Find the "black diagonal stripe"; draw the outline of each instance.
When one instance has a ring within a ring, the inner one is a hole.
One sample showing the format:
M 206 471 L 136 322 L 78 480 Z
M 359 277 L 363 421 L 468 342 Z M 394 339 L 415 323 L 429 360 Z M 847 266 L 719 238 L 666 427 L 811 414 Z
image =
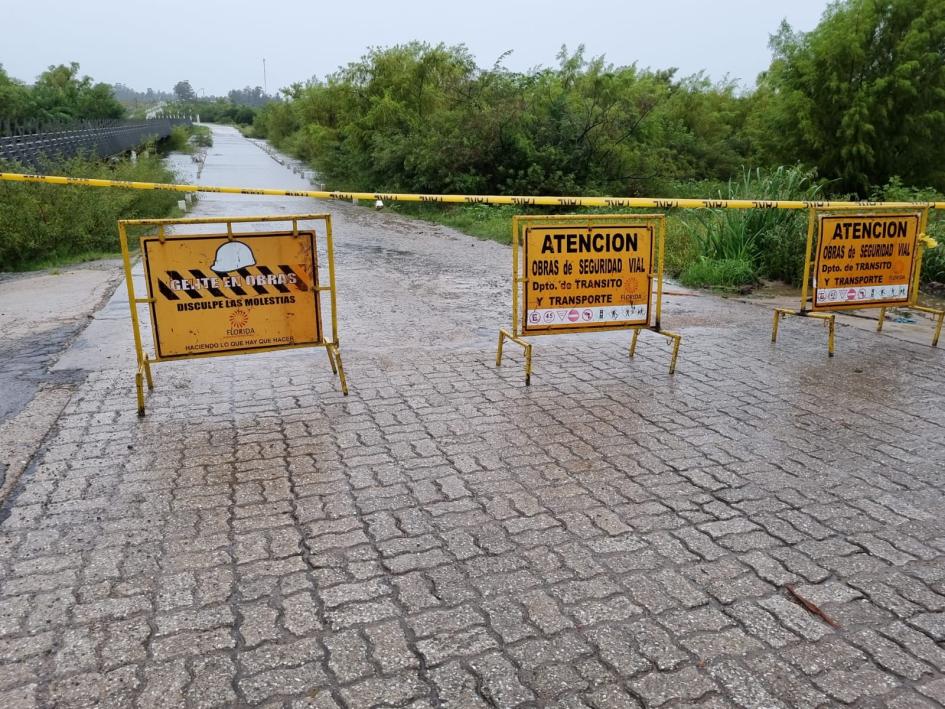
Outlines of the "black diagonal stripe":
M 239 269 L 236 271 L 245 279 L 254 276 L 246 267 Z M 268 293 L 268 291 L 264 287 L 257 285 L 252 285 L 257 294 L 264 295 Z
M 158 279 L 158 287 L 160 292 L 166 299 L 173 300 L 179 300 L 179 297 L 162 281 Z
M 237 285 L 230 285 L 229 287 L 235 295 L 242 296 L 246 296 L 246 291 L 241 287 Z
M 221 298 L 226 297 L 224 293 L 220 290 L 216 288 L 210 287 L 205 288 L 215 297 Z M 190 273 L 194 275 L 196 278 L 201 279 L 210 278 L 197 269 L 190 269 Z
M 184 291 L 190 298 L 195 299 L 202 299 L 203 297 L 198 291 L 190 289 L 184 290 Z M 171 279 L 178 280 L 185 280 L 179 272 L 173 271 L 167 271 L 168 275 Z
M 280 265 L 279 267 L 285 275 L 294 275 L 296 279 L 295 285 L 302 291 L 308 291 L 309 289 L 308 285 L 290 266 L 286 265 Z
M 272 285 L 276 288 L 278 292 L 283 293 L 290 293 L 289 288 L 282 284 L 274 283 L 270 285 Z M 268 267 L 264 266 L 256 266 L 263 275 L 270 276 L 274 274 Z

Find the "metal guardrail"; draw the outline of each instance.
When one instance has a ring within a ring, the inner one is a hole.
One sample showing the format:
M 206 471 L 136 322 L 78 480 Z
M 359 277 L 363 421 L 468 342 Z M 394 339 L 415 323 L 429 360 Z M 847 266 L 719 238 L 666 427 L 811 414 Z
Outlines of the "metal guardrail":
M 46 130 L 0 137 L 0 159 L 14 161 L 23 165 L 36 168 L 49 161 L 68 159 L 81 154 L 92 155 L 103 158 L 129 151 L 152 139 L 160 139 L 169 136 L 173 127 L 177 125 L 186 125 L 192 122 L 190 118 L 179 117 L 132 121 L 124 120 L 104 120 L 75 123 L 53 130 Z

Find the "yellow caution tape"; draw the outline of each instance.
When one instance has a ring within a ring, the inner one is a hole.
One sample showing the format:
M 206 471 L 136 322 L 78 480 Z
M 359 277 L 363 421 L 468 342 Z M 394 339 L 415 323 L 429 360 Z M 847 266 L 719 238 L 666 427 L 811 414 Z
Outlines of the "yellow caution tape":
M 850 202 L 780 200 L 736 200 L 610 197 L 439 195 L 272 189 L 142 182 L 0 172 L 1 181 L 94 187 L 253 195 L 303 197 L 319 199 L 356 200 L 451 204 L 472 204 L 534 206 L 670 209 L 678 208 L 691 209 L 852 209 L 865 207 L 945 209 L 945 202 L 874 202 L 870 201 Z
M 937 248 L 939 244 L 937 240 L 931 236 L 923 233 L 919 235 L 918 239 L 922 242 L 926 250 L 931 250 Z

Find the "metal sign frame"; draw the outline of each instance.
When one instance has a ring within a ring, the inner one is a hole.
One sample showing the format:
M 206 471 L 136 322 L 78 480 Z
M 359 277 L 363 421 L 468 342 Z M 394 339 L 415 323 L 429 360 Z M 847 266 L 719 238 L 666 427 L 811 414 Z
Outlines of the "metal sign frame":
M 151 365 L 158 362 L 226 356 L 290 349 L 324 347 L 333 373 L 338 377 L 343 395 L 349 394 L 340 352 L 337 318 L 337 302 L 331 214 L 321 213 L 269 216 L 118 220 L 118 229 L 137 360 L 135 379 L 138 415 L 145 416 L 144 382 L 149 390 L 154 388 Z M 245 349 L 161 356 L 155 341 L 153 354 L 147 353 L 144 348 L 138 311 L 139 306 L 147 305 L 152 331 L 156 338 L 157 326 L 154 309 L 156 299 L 152 293 L 146 251 L 142 249 L 141 254 L 147 281 L 148 297 L 139 297 L 135 291 L 128 237 L 128 227 L 156 227 L 157 236 L 142 237 L 142 241 L 174 239 L 221 238 L 233 239 L 253 236 L 259 232 L 235 232 L 232 225 L 244 223 L 271 223 L 275 222 L 291 223 L 291 230 L 267 235 L 312 235 L 315 297 L 318 341 L 292 344 L 269 345 Z M 321 285 L 317 275 L 320 264 L 317 255 L 317 229 L 313 227 L 300 229 L 299 222 L 323 222 L 327 257 L 328 285 Z M 182 225 L 223 225 L 227 231 L 221 233 L 167 234 L 167 228 Z M 326 337 L 320 313 L 322 291 L 329 293 L 331 336 Z
M 857 204 L 842 205 L 834 204 L 826 208 L 811 207 L 808 211 L 808 221 L 804 269 L 800 305 L 797 310 L 774 308 L 772 332 L 772 344 L 777 342 L 780 321 L 785 317 L 796 316 L 813 318 L 825 321 L 828 327 L 828 356 L 833 358 L 835 350 L 836 312 L 859 309 L 879 309 L 877 332 L 882 331 L 887 309 L 891 307 L 906 308 L 935 315 L 936 323 L 931 346 L 937 347 L 945 318 L 945 311 L 918 305 L 919 288 L 930 205 L 878 206 L 871 209 Z M 819 252 L 819 226 L 823 217 L 835 216 L 855 212 L 878 217 L 900 214 L 919 214 L 919 224 L 910 278 L 910 287 L 907 301 L 888 304 L 876 302 L 857 304 L 841 303 L 834 307 L 819 306 L 814 303 L 815 294 L 811 295 L 810 290 L 817 287 L 811 272 L 818 260 L 813 255 Z
M 496 365 L 501 367 L 505 341 L 509 340 L 523 348 L 524 358 L 525 384 L 530 385 L 532 370 L 532 345 L 525 337 L 565 334 L 579 334 L 587 332 L 632 331 L 632 337 L 628 352 L 630 358 L 634 357 L 640 331 L 647 330 L 672 340 L 673 346 L 669 373 L 674 374 L 682 336 L 677 333 L 664 330 L 661 326 L 666 219 L 665 214 L 594 214 L 588 215 L 562 215 L 558 216 L 516 215 L 512 218 L 512 307 L 511 329 L 499 329 Z M 647 324 L 627 324 L 589 328 L 550 329 L 543 331 L 524 332 L 523 321 L 527 307 L 527 288 L 529 282 L 522 239 L 529 228 L 568 226 L 585 226 L 590 229 L 596 226 L 623 226 L 620 222 L 653 222 L 655 253 L 651 259 L 648 276 L 651 280 L 650 301 L 647 313 Z M 651 302 L 655 290 L 655 303 Z M 652 282 L 655 278 L 655 289 Z

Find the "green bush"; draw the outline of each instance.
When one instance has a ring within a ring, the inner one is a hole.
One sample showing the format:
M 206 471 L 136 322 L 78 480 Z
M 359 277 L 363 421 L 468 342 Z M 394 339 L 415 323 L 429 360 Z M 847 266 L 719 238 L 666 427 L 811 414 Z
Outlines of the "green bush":
M 707 262 L 738 262 L 750 264 L 755 276 L 799 284 L 803 274 L 806 239 L 806 212 L 799 210 L 762 209 L 740 210 L 725 209 L 701 213 L 693 224 L 693 238 L 697 242 L 701 259 Z M 821 187 L 814 182 L 814 174 L 800 167 L 782 167 L 772 170 L 744 170 L 739 180 L 731 180 L 724 191 L 719 192 L 719 199 L 782 200 L 815 200 L 821 195 Z M 715 269 L 719 273 L 729 273 L 727 269 Z
M 163 152 L 172 152 L 193 153 L 195 147 L 210 147 L 213 143 L 211 130 L 206 126 L 189 124 L 191 125 L 179 125 L 172 127 L 171 134 L 160 142 L 159 146 Z
M 717 259 L 699 258 L 685 269 L 681 274 L 680 279 L 683 284 L 689 287 L 700 288 L 708 287 L 735 288 L 753 285 L 757 280 L 753 264 L 749 261 L 744 259 Z
M 202 125 L 190 125 L 192 135 L 191 142 L 198 147 L 212 147 L 213 144 L 212 133 L 209 127 Z
M 187 126 L 183 125 L 172 126 L 170 135 L 161 141 L 161 149 L 168 152 L 193 152 L 189 143 L 190 133 Z
M 90 188 L 86 187 L 0 182 L 0 271 L 23 270 L 46 264 L 79 259 L 83 256 L 118 252 L 116 221 L 122 218 L 157 218 L 169 215 L 176 207 L 180 195 L 163 191 Z M 44 166 L 42 172 L 60 175 L 137 181 L 174 182 L 174 175 L 155 154 L 140 156 L 135 165 L 127 160 L 115 163 L 81 158 Z M 14 172 L 24 172 L 21 166 L 9 164 L 0 168 Z
M 923 257 L 921 279 L 923 283 L 936 282 L 945 284 L 945 216 L 938 210 L 931 210 L 929 214 L 929 222 L 926 229 L 927 233 L 939 242 L 939 246 L 932 250 L 925 251 Z M 871 196 L 874 201 L 920 202 L 945 201 L 945 196 L 931 188 L 917 188 L 905 186 L 900 178 L 894 176 L 885 186 L 876 189 Z

